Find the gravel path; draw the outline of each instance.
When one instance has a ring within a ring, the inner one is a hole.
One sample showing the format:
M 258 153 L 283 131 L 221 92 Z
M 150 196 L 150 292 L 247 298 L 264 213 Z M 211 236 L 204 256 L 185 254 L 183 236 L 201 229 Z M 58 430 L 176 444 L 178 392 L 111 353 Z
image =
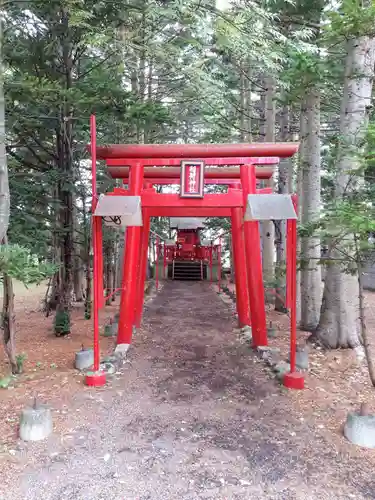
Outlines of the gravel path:
M 69 430 L 62 435 L 54 434 L 45 444 L 19 444 L 14 456 L 24 466 L 20 467 L 18 478 L 0 497 L 7 500 L 193 500 L 197 499 L 230 500 L 375 499 L 375 483 L 368 459 L 350 458 L 350 446 L 339 450 L 315 420 L 300 416 L 287 392 L 277 385 L 248 347 L 240 343 L 233 329 L 232 313 L 206 283 L 167 282 L 160 294 L 148 305 L 143 329 L 137 334 L 127 362 L 106 388 L 95 390 L 84 388 L 71 401 L 67 415 Z

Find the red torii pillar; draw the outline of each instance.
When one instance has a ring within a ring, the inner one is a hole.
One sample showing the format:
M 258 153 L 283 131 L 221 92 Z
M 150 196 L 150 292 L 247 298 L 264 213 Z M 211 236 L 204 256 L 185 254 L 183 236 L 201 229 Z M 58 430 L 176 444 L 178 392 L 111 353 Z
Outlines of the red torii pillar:
M 143 209 L 142 212 L 143 222 L 143 226 L 141 229 L 141 239 L 139 259 L 138 281 L 137 286 L 134 325 L 137 328 L 139 328 L 141 324 L 142 315 L 144 299 L 144 289 L 146 277 L 147 269 L 148 246 L 150 231 L 150 218 L 148 209 Z
M 123 274 L 122 286 L 123 290 L 121 296 L 117 343 L 117 351 L 126 351 L 131 342 L 134 324 L 137 295 L 138 282 L 137 275 L 137 268 L 139 268 L 139 251 L 141 236 L 141 227 L 128 226 L 126 230 L 126 238 L 124 255 Z M 143 184 L 143 165 L 141 161 L 132 165 L 130 174 L 129 191 L 129 195 L 140 196 Z
M 94 215 L 98 200 L 96 172 L 96 119 L 94 115 L 90 116 L 90 127 L 91 143 L 89 148 L 91 155 L 92 181 L 92 234 L 93 256 L 93 325 L 94 340 L 93 338 L 94 358 L 93 371 L 86 374 L 85 381 L 86 385 L 91 386 L 103 386 L 106 382 L 106 373 L 100 369 L 99 327 L 99 309 L 104 306 L 103 287 L 103 268 L 102 245 L 102 221 L 101 217 L 95 217 Z
M 238 318 L 238 323 L 240 327 L 251 324 L 250 317 L 250 310 L 248 290 L 246 261 L 245 244 L 243 224 L 243 210 L 239 207 L 231 209 L 231 219 L 232 245 L 235 276 L 236 298 L 236 303 Z M 228 186 L 235 189 L 240 189 L 241 185 L 238 183 Z
M 244 229 L 248 288 L 250 307 L 253 342 L 254 347 L 268 345 L 267 335 L 266 318 L 262 269 L 262 262 L 259 223 L 256 221 L 244 221 Z M 241 165 L 240 169 L 244 204 L 243 217 L 246 211 L 248 194 L 256 194 L 256 182 L 255 169 L 254 165 Z
M 135 314 L 134 323 L 135 327 L 139 328 L 141 324 L 144 300 L 144 288 L 146 279 L 148 259 L 148 252 L 151 221 L 150 212 L 148 208 L 143 208 L 142 211 L 143 227 L 141 227 L 140 252 L 139 257 L 139 263 L 138 280 L 136 294 Z M 145 189 L 153 189 L 151 184 L 148 181 L 145 185 Z

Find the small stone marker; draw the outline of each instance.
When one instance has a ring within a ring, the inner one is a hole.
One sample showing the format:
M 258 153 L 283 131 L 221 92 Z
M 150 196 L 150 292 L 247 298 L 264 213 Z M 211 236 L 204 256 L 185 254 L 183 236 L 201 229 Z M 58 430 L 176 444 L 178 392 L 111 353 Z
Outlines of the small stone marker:
M 103 335 L 105 337 L 112 337 L 117 335 L 118 327 L 118 323 L 117 323 L 112 322 L 106 325 L 105 324 Z
M 84 348 L 82 344 L 82 349 L 76 353 L 75 358 L 75 368 L 81 371 L 89 368 L 93 365 L 94 361 L 94 354 L 93 349 L 89 348 L 89 349 Z
M 103 336 L 106 337 L 111 337 L 112 335 L 112 325 L 110 324 L 108 324 L 104 326 Z
M 271 320 L 267 329 L 267 336 L 270 338 L 275 338 L 276 336 L 276 331 L 273 325 Z
M 21 414 L 19 432 L 20 438 L 25 441 L 39 441 L 45 439 L 52 433 L 53 425 L 51 411 L 45 406 L 37 402 L 35 397 L 33 407 L 30 407 L 23 410 Z
M 302 370 L 308 370 L 309 368 L 309 352 L 307 347 L 303 348 L 297 348 L 296 353 L 296 367 Z M 288 356 L 288 361 L 290 361 L 290 353 Z
M 352 443 L 358 446 L 375 449 L 375 416 L 370 415 L 366 404 L 362 403 L 361 408 L 359 412 L 349 413 L 344 428 L 344 436 Z

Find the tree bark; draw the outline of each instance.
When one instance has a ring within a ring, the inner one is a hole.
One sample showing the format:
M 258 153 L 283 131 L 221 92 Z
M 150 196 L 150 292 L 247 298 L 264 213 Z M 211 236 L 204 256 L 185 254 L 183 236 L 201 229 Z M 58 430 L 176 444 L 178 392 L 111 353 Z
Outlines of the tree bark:
M 306 128 L 305 147 L 303 148 L 302 169 L 303 212 L 301 216 L 302 225 L 308 225 L 319 219 L 321 206 L 320 155 L 321 146 L 320 141 L 320 92 L 316 86 L 311 86 L 306 97 Z M 315 331 L 319 321 L 322 293 L 321 269 L 318 263 L 320 258 L 320 237 L 314 234 L 301 238 L 301 280 L 300 284 L 301 302 L 301 317 L 300 328 L 309 331 Z
M 119 287 L 117 286 L 118 278 L 117 276 L 118 268 L 119 250 L 118 252 L 119 244 L 118 235 L 116 235 L 116 238 L 114 242 L 113 264 L 113 272 L 112 289 L 114 290 Z M 113 303 L 116 299 L 117 292 L 115 295 L 114 293 L 111 300 Z
M 83 302 L 84 298 L 84 269 L 82 263 L 81 257 L 77 254 L 74 259 L 74 294 L 76 302 Z
M 279 312 L 286 312 L 287 310 L 285 306 L 286 284 L 286 221 L 276 221 L 276 258 L 275 279 L 277 284 L 276 288 L 275 305 L 275 310 Z M 278 187 L 278 194 L 284 194 L 289 192 L 289 164 L 290 160 L 281 159 L 279 166 Z M 283 143 L 289 141 L 289 107 L 286 103 L 281 110 L 280 126 L 281 130 L 280 139 Z
M 115 287 L 120 288 L 122 287 L 123 273 L 123 266 L 125 249 L 126 245 L 125 246 L 126 240 L 126 229 L 124 232 L 120 232 L 119 234 L 118 249 L 118 256 L 116 266 L 117 283 Z
M 6 151 L 5 146 L 6 142 L 5 125 L 5 104 L 3 82 L 3 77 L 0 80 L 0 243 L 6 235 L 9 223 L 10 209 L 10 201 L 9 184 Z M 2 76 L 4 74 L 4 70 L 1 57 L 2 55 L 2 47 L 0 46 L 0 71 Z M 2 43 L 2 23 L 0 23 L 0 44 Z
M 56 131 L 56 135 L 59 161 L 58 163 L 60 175 L 59 181 L 60 219 L 61 226 L 60 228 L 61 262 L 62 261 L 60 287 L 56 315 L 63 313 L 69 316 L 71 306 L 73 291 L 73 271 L 74 237 L 73 211 L 74 207 L 73 197 L 74 175 L 74 170 L 72 149 L 73 143 L 73 131 L 72 127 L 73 109 L 70 103 L 66 102 L 61 107 L 61 115 L 60 126 Z M 68 90 L 72 88 L 72 73 L 73 69 L 72 50 L 69 29 L 69 14 L 66 10 L 62 9 L 61 14 L 61 23 L 64 34 L 61 38 L 62 57 L 65 82 L 65 88 Z
M 301 103 L 300 116 L 300 127 L 299 125 L 300 133 L 299 138 L 300 142 L 297 171 L 297 177 L 296 181 L 298 200 L 298 222 L 300 223 L 303 217 L 304 201 L 304 195 L 302 181 L 303 162 L 304 162 L 307 154 L 306 150 L 307 138 L 307 123 L 306 102 L 304 98 Z M 301 279 L 300 262 L 297 269 L 296 286 L 296 309 L 297 323 L 300 324 L 301 318 Z M 297 234 L 297 253 L 300 261 L 301 245 L 301 239 Z
M 139 89 L 138 99 L 139 99 L 141 103 L 145 101 L 146 81 L 146 72 L 145 74 L 146 66 L 146 33 L 145 29 L 146 21 L 146 5 L 143 1 L 143 5 L 142 16 L 140 26 L 140 45 L 141 43 L 139 62 L 139 71 L 138 75 Z M 137 132 L 137 143 L 145 143 L 145 133 L 146 125 L 143 121 L 142 123 L 138 123 Z
M 139 96 L 138 73 L 138 59 L 131 41 L 131 37 L 132 33 L 129 34 L 128 31 L 131 31 L 129 26 L 126 25 L 125 21 L 118 27 L 118 35 L 120 42 L 120 50 L 124 67 L 126 67 L 130 73 L 129 78 L 129 82 L 133 96 Z M 137 126 L 131 121 L 129 129 L 127 140 L 131 142 L 137 142 Z M 126 15 L 125 11 L 123 15 Z
M 147 100 L 152 103 L 152 99 L 153 95 L 152 93 L 153 87 L 153 62 L 152 58 L 149 58 L 148 61 L 147 82 Z M 144 138 L 144 142 L 147 143 L 151 143 L 152 141 L 152 126 L 151 129 L 149 123 L 145 123 Z
M 85 273 L 85 319 L 91 319 L 92 305 L 92 298 L 91 294 L 92 286 L 92 271 L 90 249 L 91 251 L 91 233 L 87 215 L 85 208 L 84 211 L 84 251 L 85 259 L 84 257 Z M 85 203 L 85 196 L 83 196 L 83 200 Z
M 361 255 L 359 253 L 359 248 L 358 241 L 356 236 L 354 236 L 355 242 L 355 249 L 357 260 L 357 274 L 359 293 L 358 300 L 359 298 L 359 312 L 360 332 L 362 340 L 368 368 L 369 376 L 373 387 L 375 387 L 375 366 L 371 350 L 371 345 L 370 340 L 368 334 L 365 316 L 365 303 L 363 291 L 363 271 L 361 259 Z
M 53 222 L 51 229 L 51 257 L 52 263 L 59 269 L 51 280 L 50 287 L 46 295 L 45 306 L 45 311 L 46 317 L 49 317 L 51 311 L 55 311 L 58 303 L 59 292 L 60 288 L 61 267 L 60 252 L 60 207 L 56 203 L 51 209 L 51 214 Z M 51 195 L 53 199 L 58 200 L 59 198 L 58 186 L 57 183 L 53 187 Z
M 371 104 L 375 58 L 375 38 L 371 36 L 361 36 L 347 41 L 347 54 L 346 59 L 344 88 L 341 106 L 339 142 L 337 156 L 337 169 L 335 189 L 335 200 L 341 200 L 344 196 L 348 196 L 356 188 L 356 184 L 361 178 L 358 171 L 357 176 L 352 174 L 362 166 L 358 153 L 363 151 L 363 140 L 368 126 L 368 114 Z M 329 348 L 348 347 L 352 348 L 359 345 L 359 295 L 358 276 L 344 273 L 339 261 L 333 260 L 328 267 L 326 275 L 320 319 L 319 325 L 316 334 L 323 344 Z M 340 250 L 343 246 L 347 249 L 347 241 L 340 241 L 336 246 L 330 245 L 330 254 L 333 258 L 342 256 Z M 353 236 L 349 235 L 348 240 L 354 241 Z
M 10 362 L 12 374 L 16 374 L 19 373 L 19 367 L 17 361 L 15 341 L 16 330 L 15 325 L 14 295 L 12 278 L 8 274 L 4 273 L 3 276 L 3 301 L 2 320 L 3 338 L 4 348 Z M 8 245 L 7 237 L 6 234 L 2 241 L 4 245 Z
M 252 142 L 252 126 L 251 113 L 252 109 L 251 92 L 251 72 L 252 74 L 251 62 L 249 59 L 244 65 L 244 107 L 243 111 L 244 115 L 244 125 L 245 131 L 244 142 Z
M 15 336 L 16 332 L 15 325 L 14 298 L 12 278 L 9 275 L 3 274 L 3 288 L 4 292 L 3 301 L 3 333 L 4 347 L 10 363 L 12 373 L 16 374 L 20 371 L 17 362 L 15 340 Z
M 275 268 L 274 264 L 275 252 L 275 231 L 273 221 L 262 221 L 260 224 L 262 239 L 262 256 L 263 278 L 266 285 L 273 289 L 275 280 Z M 265 80 L 266 91 L 265 98 L 265 111 L 264 138 L 265 142 L 274 142 L 275 138 L 275 119 L 276 115 L 275 104 L 275 85 L 272 77 L 267 77 Z M 274 188 L 274 179 L 272 178 L 266 182 L 267 186 Z M 273 296 L 268 294 L 268 301 L 273 301 Z
M 79 235 L 78 230 L 78 226 L 77 211 L 75 208 L 74 213 L 74 275 L 73 279 L 74 283 L 74 296 L 76 302 L 83 302 L 84 298 L 84 270 L 82 258 L 82 246 Z
M 106 273 L 105 280 L 107 290 L 106 295 L 112 294 L 114 268 L 113 255 L 114 254 L 113 249 L 114 241 L 110 240 L 107 244 L 106 251 L 106 255 L 105 262 L 106 264 L 105 275 Z M 111 298 L 106 300 L 106 305 L 110 305 L 112 301 Z
M 86 280 L 85 301 L 85 319 L 91 319 L 92 307 L 92 298 L 91 294 L 92 286 L 92 273 L 91 271 L 90 260 L 86 268 Z
M 243 64 L 241 62 L 239 67 L 240 71 L 240 83 L 239 110 L 240 116 L 239 115 L 240 138 L 240 142 L 245 142 L 246 138 L 246 130 L 245 128 L 246 124 L 245 115 L 245 109 L 246 109 L 245 105 L 246 101 L 245 92 L 245 81 Z

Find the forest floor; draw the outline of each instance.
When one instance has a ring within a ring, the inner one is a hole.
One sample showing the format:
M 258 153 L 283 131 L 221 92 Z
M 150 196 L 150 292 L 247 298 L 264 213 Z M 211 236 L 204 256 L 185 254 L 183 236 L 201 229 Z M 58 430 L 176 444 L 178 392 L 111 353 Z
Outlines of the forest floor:
M 224 500 L 306 500 L 375 499 L 375 452 L 350 445 L 342 436 L 342 426 L 348 411 L 358 408 L 362 401 L 368 402 L 371 410 L 375 411 L 373 394 L 364 363 L 358 363 L 350 351 L 336 351 L 327 355 L 317 349 L 310 354 L 311 369 L 306 377 L 306 391 L 287 391 L 278 384 L 263 363 L 246 344 L 241 343 L 235 330 L 232 306 L 217 295 L 208 283 L 189 283 L 167 282 L 157 296 L 147 303 L 143 327 L 137 333 L 126 363 L 110 380 L 105 388 L 91 389 L 84 386 L 82 376 L 73 369 L 74 354 L 82 344 L 91 345 L 91 322 L 84 320 L 82 308 L 77 307 L 73 314 L 72 334 L 67 338 L 55 338 L 52 332 L 52 318 L 43 318 L 39 308 L 44 289 L 34 289 L 17 298 L 18 351 L 27 353 L 24 372 L 9 390 L 0 390 L 0 500 L 11 500 L 190 500 L 201 499 Z M 23 443 L 16 437 L 20 409 L 30 403 L 35 394 L 52 408 L 55 431 L 44 443 Z M 279 331 L 270 344 L 281 348 L 286 357 L 288 346 L 287 318 L 270 311 L 268 316 Z M 375 318 L 370 316 L 375 304 L 375 295 L 367 293 L 369 330 L 375 333 Z M 117 311 L 115 305 L 106 308 L 101 318 L 102 325 Z M 102 353 L 111 351 L 113 340 L 101 337 Z M 0 375 L 10 370 L 1 358 Z M 299 332 L 300 342 L 306 335 Z

